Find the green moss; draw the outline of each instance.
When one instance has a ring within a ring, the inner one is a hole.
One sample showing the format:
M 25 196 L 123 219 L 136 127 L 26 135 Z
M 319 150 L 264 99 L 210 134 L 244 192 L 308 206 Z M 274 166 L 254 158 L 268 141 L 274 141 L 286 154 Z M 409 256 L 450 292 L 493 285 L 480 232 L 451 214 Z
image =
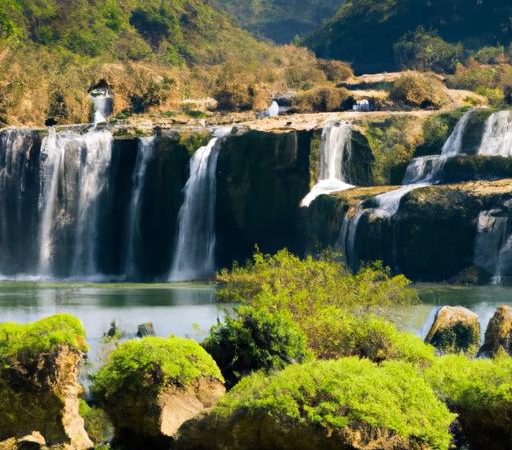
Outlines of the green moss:
M 287 423 L 289 427 L 311 425 L 323 428 L 334 435 L 337 430 L 343 431 L 348 428 L 359 430 L 366 436 L 385 435 L 390 431 L 411 445 L 406 448 L 424 444 L 427 448 L 446 449 L 450 447 L 451 437 L 448 429 L 454 417 L 441 402 L 436 399 L 433 392 L 411 365 L 394 362 L 378 367 L 368 361 L 350 358 L 335 361 L 317 362 L 292 366 L 268 378 L 261 374 L 256 374 L 243 380 L 219 403 L 213 414 L 225 420 L 234 420 L 238 417 L 252 418 L 271 417 L 276 425 Z
M 350 356 L 356 356 L 369 359 L 375 362 L 380 362 L 388 360 L 397 360 L 406 361 L 416 365 L 423 366 L 429 365 L 433 361 L 435 354 L 435 349 L 410 333 L 401 332 L 391 323 L 379 318 L 366 315 L 362 316 L 354 316 L 345 314 L 333 308 L 328 308 L 311 320 L 311 328 L 308 334 L 317 336 L 312 342 L 314 351 L 317 357 L 324 359 L 332 359 Z
M 235 385 L 240 378 L 254 371 L 262 369 L 267 371 L 274 370 L 279 370 L 292 363 L 304 362 L 309 356 L 306 337 L 302 331 L 287 314 L 279 313 L 272 314 L 266 311 L 258 311 L 252 308 L 242 307 L 237 310 L 234 317 L 227 316 L 225 323 L 212 327 L 210 336 L 202 344 L 207 352 L 211 354 L 219 366 L 229 386 Z
M 211 137 L 209 133 L 205 131 L 206 132 L 187 132 L 179 134 L 178 144 L 186 150 L 189 155 L 193 155 L 194 152 L 202 146 L 207 144 Z
M 512 438 L 512 360 L 507 357 L 501 357 L 494 360 L 470 360 L 463 356 L 447 356 L 437 359 L 434 365 L 426 371 L 425 376 L 441 400 L 447 403 L 453 411 L 459 415 L 459 421 L 462 433 L 462 439 L 468 441 L 471 448 L 480 448 L 488 450 L 499 450 L 507 448 Z
M 80 400 L 79 407 L 79 414 L 84 419 L 86 432 L 95 445 L 99 445 L 107 442 L 112 438 L 113 432 L 113 427 L 105 412 L 102 409 L 90 406 L 85 400 Z
M 110 355 L 106 363 L 93 378 L 92 390 L 96 398 L 101 401 L 108 401 L 110 397 L 120 393 L 124 395 L 138 393 L 146 389 L 158 390 L 168 385 L 184 386 L 203 377 L 215 378 L 219 380 L 223 380 L 221 373 L 214 361 L 199 344 L 190 340 L 174 337 L 166 338 L 148 337 L 143 339 L 130 341 L 122 344 Z
M 61 346 L 68 346 L 75 350 L 83 352 L 87 351 L 87 346 L 85 338 L 85 331 L 80 321 L 70 315 L 62 314 L 50 317 L 31 324 L 23 325 L 12 323 L 8 323 L 0 324 L 0 364 L 8 364 L 13 359 L 24 359 L 36 356 L 41 353 L 49 353 Z
M 451 327 L 439 330 L 435 334 L 429 342 L 443 353 L 466 353 L 474 356 L 478 350 L 480 342 L 480 330 L 477 325 L 462 323 L 460 322 Z

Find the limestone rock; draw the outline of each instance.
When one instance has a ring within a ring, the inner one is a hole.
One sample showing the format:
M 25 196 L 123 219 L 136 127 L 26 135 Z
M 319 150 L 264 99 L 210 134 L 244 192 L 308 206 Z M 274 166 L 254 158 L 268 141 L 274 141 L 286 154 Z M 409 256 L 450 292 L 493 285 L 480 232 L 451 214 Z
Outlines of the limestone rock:
M 425 340 L 437 348 L 441 353 L 456 353 L 465 352 L 470 354 L 475 353 L 480 341 L 480 327 L 478 315 L 466 308 L 445 306 L 438 311 L 436 318 Z
M 0 369 L 0 395 L 3 404 L 10 406 L 0 412 L 0 439 L 8 439 L 12 437 L 25 436 L 22 440 L 23 448 L 32 448 L 36 444 L 42 446 L 46 442 L 49 447 L 61 446 L 75 450 L 89 449 L 93 446 L 84 428 L 84 422 L 79 413 L 79 397 L 84 389 L 78 382 L 79 363 L 82 359 L 83 354 L 64 345 L 47 354 L 42 354 L 32 358 L 22 358 L 14 364 Z M 37 434 L 32 430 L 39 430 Z M 19 447 L 20 441 L 15 446 Z
M 181 425 L 214 406 L 225 393 L 225 388 L 220 381 L 206 378 L 202 378 L 187 386 L 182 387 L 170 386 L 158 392 L 153 396 L 145 394 L 132 397 L 127 396 L 115 404 L 105 407 L 115 427 L 116 433 L 114 440 L 125 448 L 139 449 L 144 447 L 155 449 L 168 449 Z
M 478 352 L 478 356 L 491 357 L 495 356 L 501 348 L 504 350 L 510 355 L 512 355 L 512 307 L 505 305 L 501 305 L 496 311 L 490 321 L 485 334 L 485 340 L 483 345 Z

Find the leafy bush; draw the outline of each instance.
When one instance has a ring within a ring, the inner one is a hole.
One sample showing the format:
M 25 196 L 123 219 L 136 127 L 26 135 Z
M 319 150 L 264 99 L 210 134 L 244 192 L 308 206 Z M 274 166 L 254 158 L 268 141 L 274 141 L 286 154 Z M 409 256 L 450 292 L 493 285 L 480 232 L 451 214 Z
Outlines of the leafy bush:
M 9 323 L 0 324 L 0 365 L 8 363 L 11 359 L 16 359 L 20 360 L 32 357 L 42 353 L 49 353 L 61 346 L 67 346 L 75 350 L 82 352 L 87 351 L 87 347 L 85 335 L 85 331 L 80 321 L 72 316 L 65 314 L 55 315 L 31 324 L 24 325 Z
M 279 370 L 292 363 L 303 362 L 308 358 L 308 349 L 305 335 L 297 325 L 286 315 L 281 313 L 273 314 L 266 311 L 259 311 L 246 307 L 237 309 L 235 317 L 227 317 L 225 323 L 212 327 L 210 336 L 202 344 L 206 351 L 214 358 L 221 370 L 228 386 L 230 387 L 236 384 L 240 378 L 260 369 L 269 370 Z
M 431 368 L 426 371 L 425 376 L 440 398 L 449 405 L 450 409 L 459 415 L 458 423 L 461 428 L 462 438 L 467 440 L 472 448 L 479 448 L 489 450 L 500 450 L 508 447 L 512 438 L 512 360 L 507 357 L 499 357 L 494 360 L 470 360 L 463 356 L 445 356 L 437 359 Z
M 105 365 L 93 377 L 92 391 L 96 399 L 101 402 L 107 402 L 119 394 L 127 395 L 128 393 L 139 394 L 143 390 L 158 390 L 164 386 L 171 384 L 183 386 L 203 377 L 215 378 L 223 381 L 220 371 L 214 361 L 199 344 L 190 340 L 173 337 L 167 338 L 148 337 L 139 340 L 129 341 L 120 345 L 115 351 L 110 354 Z
M 390 98 L 396 102 L 414 107 L 429 108 L 439 108 L 443 106 L 448 102 L 448 98 L 444 84 L 434 77 L 425 75 L 418 73 L 411 72 L 403 75 L 397 79 L 390 93 Z
M 236 419 L 241 418 L 254 422 L 270 417 L 273 424 L 272 433 L 280 434 L 282 429 L 290 430 L 308 426 L 315 430 L 325 430 L 324 438 L 329 436 L 336 440 L 341 448 L 355 448 L 364 443 L 370 448 L 387 448 L 387 438 L 395 444 L 388 448 L 424 448 L 449 449 L 451 440 L 449 427 L 454 418 L 412 366 L 399 362 L 386 363 L 379 367 L 366 360 L 350 358 L 334 361 L 311 362 L 303 365 L 293 365 L 269 377 L 257 373 L 243 380 L 218 404 L 213 413 L 220 420 L 229 421 L 232 428 L 236 428 Z M 370 445 L 373 439 L 378 440 L 377 445 Z
M 448 43 L 434 33 L 428 32 L 420 26 L 416 31 L 408 33 L 397 42 L 394 46 L 395 57 L 401 68 L 426 71 L 449 72 L 453 73 L 458 62 L 462 61 L 464 54 L 464 49 L 462 44 L 452 44 Z
M 310 346 L 317 357 L 323 359 L 336 359 L 341 357 L 354 356 L 366 358 L 378 363 L 388 360 L 400 360 L 409 362 L 416 365 L 423 366 L 430 364 L 434 358 L 435 352 L 434 347 L 426 344 L 420 339 L 411 334 L 398 331 L 394 325 L 380 318 L 367 315 L 361 316 L 348 315 L 334 308 L 327 308 L 308 322 L 308 336 L 310 336 Z
M 343 103 L 350 95 L 346 89 L 333 87 L 319 87 L 310 89 L 299 94 L 294 98 L 293 105 L 294 108 L 301 112 L 333 112 L 342 110 Z
M 318 62 L 318 67 L 326 74 L 327 80 L 335 83 L 339 83 L 345 81 L 350 78 L 354 76 L 354 74 L 350 66 L 346 63 L 341 61 L 333 60 L 327 60 L 319 59 Z
M 506 63 L 505 47 L 499 45 L 497 46 L 487 46 L 480 49 L 472 54 L 471 57 L 476 61 L 481 64 L 501 64 Z

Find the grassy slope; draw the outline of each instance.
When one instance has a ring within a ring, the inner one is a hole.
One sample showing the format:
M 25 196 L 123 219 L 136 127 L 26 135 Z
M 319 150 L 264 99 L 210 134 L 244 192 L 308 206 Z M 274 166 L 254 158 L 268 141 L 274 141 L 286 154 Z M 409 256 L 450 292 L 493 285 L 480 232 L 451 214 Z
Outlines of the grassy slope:
M 357 71 L 377 71 L 393 69 L 393 44 L 409 31 L 413 31 L 419 26 L 435 30 L 445 39 L 452 42 L 462 41 L 468 48 L 478 48 L 484 45 L 500 43 L 507 45 L 512 39 L 512 4 L 499 0 L 435 0 L 428 2 L 420 2 L 412 0 L 347 0 L 332 19 L 305 40 L 306 45 L 315 51 L 318 56 L 336 58 L 354 62 Z
M 306 73 L 309 65 L 315 65 L 315 58 L 305 51 L 295 48 L 280 48 L 258 41 L 247 32 L 237 27 L 226 14 L 215 9 L 202 0 L 2 0 L 0 4 L 0 63 L 4 70 L 0 71 L 0 124 L 23 125 L 41 124 L 49 117 L 59 117 L 59 123 L 84 122 L 90 114 L 87 90 L 101 79 L 107 80 L 114 89 L 116 112 L 130 110 L 132 101 L 167 111 L 171 109 L 184 97 L 210 95 L 226 77 L 248 85 L 252 83 L 274 84 L 298 77 L 285 73 L 292 65 Z
M 290 43 L 296 35 L 304 35 L 313 31 L 319 27 L 325 19 L 333 15 L 338 7 L 342 4 L 343 0 L 217 0 L 213 0 L 214 4 L 235 17 L 239 24 L 258 36 L 267 37 L 278 43 Z

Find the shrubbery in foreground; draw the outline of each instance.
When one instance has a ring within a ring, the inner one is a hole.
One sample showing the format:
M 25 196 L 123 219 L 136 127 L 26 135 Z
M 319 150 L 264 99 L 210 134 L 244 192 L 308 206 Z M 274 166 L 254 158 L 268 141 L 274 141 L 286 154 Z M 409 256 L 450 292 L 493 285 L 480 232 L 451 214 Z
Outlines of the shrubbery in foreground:
M 507 357 L 500 357 L 494 360 L 487 359 L 471 360 L 464 356 L 446 356 L 436 359 L 432 367 L 425 372 L 425 378 L 429 382 L 440 399 L 446 403 L 452 411 L 458 414 L 458 422 L 462 439 L 467 440 L 471 448 L 491 450 L 502 450 L 509 447 L 512 440 L 512 360 Z
M 276 448 L 291 448 L 295 443 L 282 444 L 300 434 L 305 440 L 296 443 L 299 449 L 306 448 L 314 442 L 312 448 L 351 448 L 355 442 L 361 448 L 449 449 L 451 441 L 449 429 L 454 417 L 436 397 L 431 389 L 411 365 L 396 362 L 386 363 L 379 367 L 366 360 L 348 358 L 335 361 L 312 362 L 302 365 L 293 365 L 269 377 L 259 373 L 242 380 L 218 405 L 213 412 L 213 419 L 219 430 L 211 430 L 215 444 L 211 448 L 220 448 L 232 439 L 241 448 L 245 439 L 253 449 L 260 443 L 274 441 Z M 271 421 L 272 427 L 264 426 L 267 420 Z
M 223 324 L 212 327 L 210 335 L 202 344 L 208 353 L 213 356 L 222 371 L 228 387 L 235 385 L 240 378 L 260 369 L 269 370 L 279 370 L 292 363 L 304 362 L 310 355 L 306 337 L 302 331 L 291 319 L 288 315 L 282 313 L 272 314 L 264 310 L 259 311 L 249 307 L 241 307 L 234 317 L 228 316 Z

